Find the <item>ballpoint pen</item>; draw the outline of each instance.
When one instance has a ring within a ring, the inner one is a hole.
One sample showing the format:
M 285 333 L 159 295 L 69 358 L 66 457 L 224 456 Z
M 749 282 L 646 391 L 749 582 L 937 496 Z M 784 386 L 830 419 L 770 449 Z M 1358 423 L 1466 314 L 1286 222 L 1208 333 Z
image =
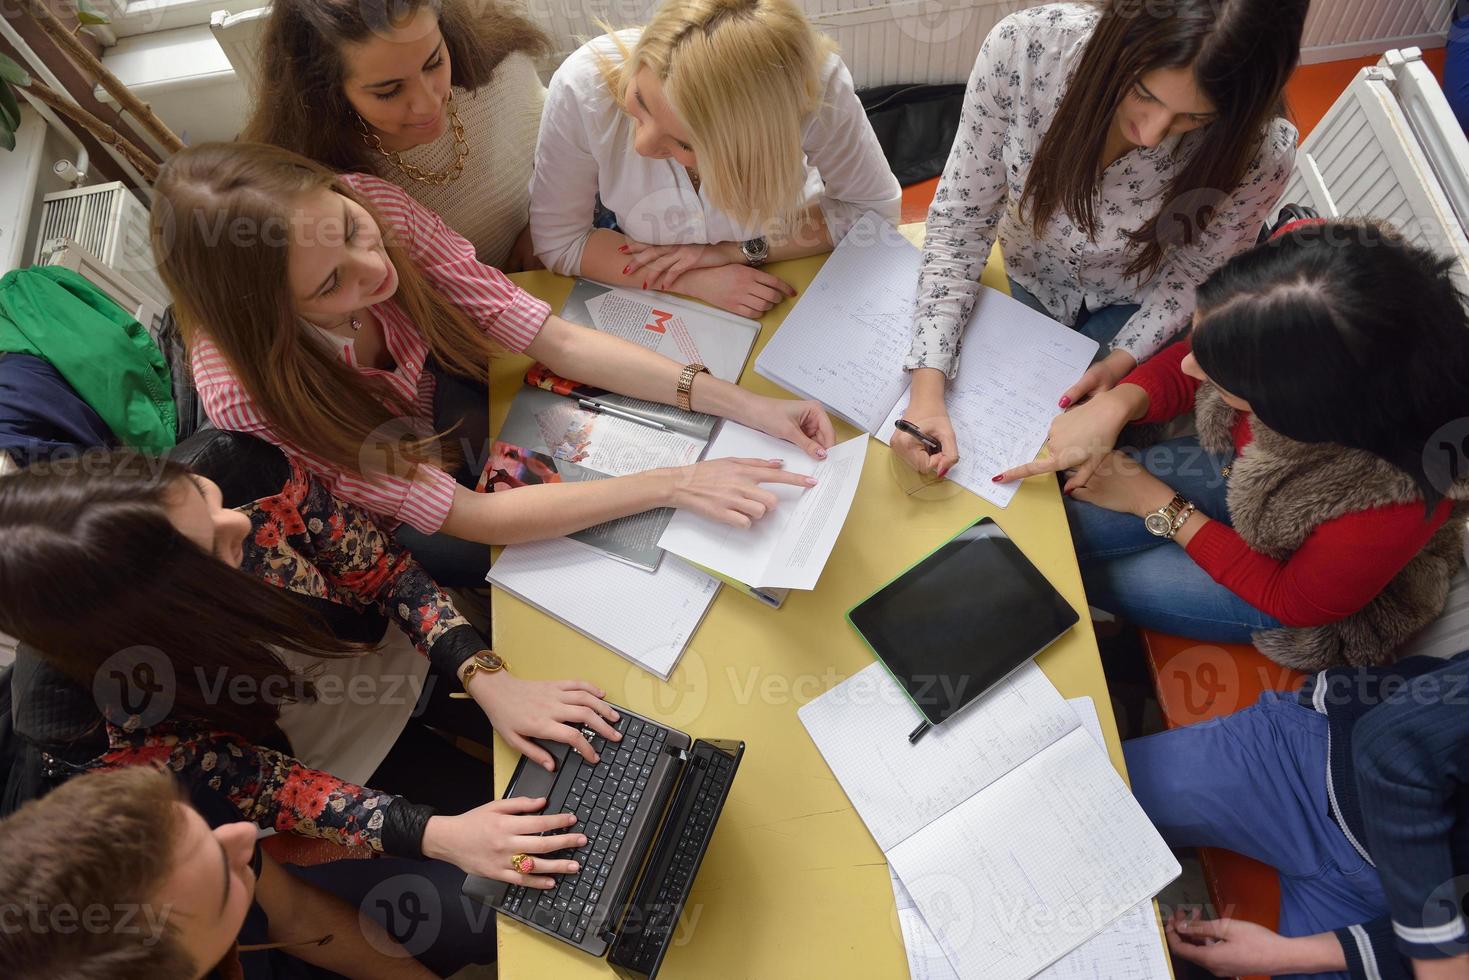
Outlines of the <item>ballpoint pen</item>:
M 669 431 L 669 427 L 663 423 L 620 408 L 587 398 L 579 398 L 577 402 L 578 406 L 586 410 L 626 420 L 652 428 L 664 431 Z

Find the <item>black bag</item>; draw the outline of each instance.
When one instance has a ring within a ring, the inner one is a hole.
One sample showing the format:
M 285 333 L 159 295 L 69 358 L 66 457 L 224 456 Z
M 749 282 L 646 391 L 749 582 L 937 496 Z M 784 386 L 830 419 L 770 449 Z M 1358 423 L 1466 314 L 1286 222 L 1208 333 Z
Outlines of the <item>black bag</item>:
M 928 84 L 889 85 L 861 91 L 858 95 L 891 168 L 901 185 L 907 186 L 938 176 L 942 171 L 957 133 L 965 88 L 963 84 L 932 85 Z

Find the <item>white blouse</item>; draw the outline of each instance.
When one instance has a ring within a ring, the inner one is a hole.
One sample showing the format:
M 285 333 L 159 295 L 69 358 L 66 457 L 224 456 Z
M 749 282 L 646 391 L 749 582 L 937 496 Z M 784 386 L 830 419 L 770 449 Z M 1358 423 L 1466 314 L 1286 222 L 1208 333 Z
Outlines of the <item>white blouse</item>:
M 1102 174 L 1095 240 L 1090 239 L 1060 207 L 1039 238 L 1017 212 L 1030 167 L 1101 13 L 1089 4 L 1059 3 L 1027 9 L 1000 20 L 984 42 L 968 84 L 958 133 L 928 216 L 908 368 L 934 367 L 953 377 L 957 370 L 960 338 L 980 288 L 978 280 L 996 237 L 1000 240 L 1008 274 L 1040 300 L 1055 319 L 1073 326 L 1084 306 L 1093 313 L 1111 305 L 1141 304 L 1111 344 L 1143 362 L 1182 331 L 1193 314 L 1195 287 L 1232 256 L 1250 247 L 1280 196 L 1294 164 L 1297 130 L 1284 119 L 1274 118 L 1238 187 L 1224 191 L 1195 191 L 1196 199 L 1176 203 L 1188 216 L 1213 207 L 1213 219 L 1191 244 L 1168 248 L 1158 269 L 1143 283 L 1123 272 L 1137 254 L 1125 237 L 1159 210 L 1173 176 L 1186 164 L 1200 131 L 1167 138 L 1155 148 L 1134 147 Z
M 618 63 L 622 56 L 610 37 L 604 35 L 585 44 L 562 64 L 550 82 L 537 146 L 531 188 L 530 223 L 536 253 L 548 268 L 565 275 L 578 274 L 598 194 L 628 237 L 650 244 L 716 243 L 747 240 L 762 234 L 758 227 L 739 223 L 712 206 L 702 191 L 696 194 L 684 168 L 671 159 L 648 159 L 634 151 L 635 122 L 613 98 L 598 67 L 597 52 Z M 837 241 L 869 209 L 896 225 L 900 213 L 901 191 L 856 95 L 850 74 L 839 56 L 832 54 L 822 68 L 822 103 L 801 129 L 807 175 L 804 206 L 819 202 L 833 241 Z M 637 44 L 638 28 L 617 34 L 629 48 Z

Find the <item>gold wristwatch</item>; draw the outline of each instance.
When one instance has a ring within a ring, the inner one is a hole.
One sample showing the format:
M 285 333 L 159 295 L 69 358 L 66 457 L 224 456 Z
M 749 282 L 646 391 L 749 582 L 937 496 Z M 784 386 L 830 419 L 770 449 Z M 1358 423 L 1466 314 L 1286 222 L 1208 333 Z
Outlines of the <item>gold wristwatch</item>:
M 1196 509 L 1195 505 L 1180 493 L 1176 493 L 1170 502 L 1160 509 L 1145 516 L 1144 523 L 1147 530 L 1155 536 L 1172 539 Z
M 468 659 L 459 669 L 459 676 L 462 686 L 467 690 L 468 683 L 478 672 L 493 673 L 508 669 L 509 665 L 507 661 L 492 651 L 484 651 Z M 467 693 L 460 693 L 456 692 L 450 694 L 450 698 L 463 699 L 471 696 Z
M 691 390 L 694 379 L 701 373 L 708 373 L 707 367 L 698 363 L 694 363 L 684 366 L 677 384 L 676 403 L 679 408 L 686 412 L 692 412 L 691 397 Z

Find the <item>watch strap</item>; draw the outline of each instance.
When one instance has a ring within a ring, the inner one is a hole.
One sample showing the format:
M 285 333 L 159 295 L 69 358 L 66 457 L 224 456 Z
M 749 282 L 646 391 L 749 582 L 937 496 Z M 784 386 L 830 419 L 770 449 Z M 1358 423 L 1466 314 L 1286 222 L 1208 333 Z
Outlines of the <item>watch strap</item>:
M 686 412 L 692 412 L 691 391 L 694 380 L 699 373 L 708 373 L 707 367 L 698 363 L 685 365 L 681 373 L 677 384 L 676 397 L 676 403 L 678 408 Z

